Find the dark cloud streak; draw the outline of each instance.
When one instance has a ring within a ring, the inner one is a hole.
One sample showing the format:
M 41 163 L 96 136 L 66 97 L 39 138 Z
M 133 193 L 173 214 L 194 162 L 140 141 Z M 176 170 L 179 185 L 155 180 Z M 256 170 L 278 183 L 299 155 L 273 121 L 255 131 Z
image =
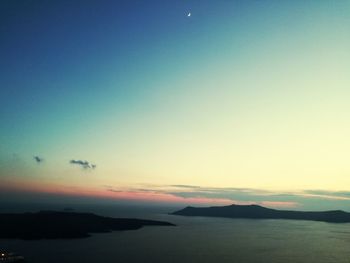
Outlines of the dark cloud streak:
M 44 160 L 42 157 L 37 156 L 33 156 L 33 158 L 36 162 L 38 164 L 42 163 Z
M 80 160 L 75 160 L 73 159 L 69 161 L 70 164 L 77 165 L 81 166 L 83 169 L 95 169 L 97 167 L 96 164 L 93 164 L 85 160 L 86 161 Z

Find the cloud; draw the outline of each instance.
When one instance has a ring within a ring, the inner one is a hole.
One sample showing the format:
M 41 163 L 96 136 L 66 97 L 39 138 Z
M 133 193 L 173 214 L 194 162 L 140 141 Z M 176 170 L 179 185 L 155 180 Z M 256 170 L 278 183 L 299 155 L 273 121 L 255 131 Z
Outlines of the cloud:
M 325 199 L 344 200 L 349 200 L 350 202 L 350 192 L 348 191 L 336 191 L 318 190 L 306 190 L 299 194 L 305 197 L 314 198 Z
M 185 185 L 176 184 L 172 185 L 136 185 L 133 187 L 107 187 L 107 191 L 113 192 L 119 195 L 132 196 L 136 197 L 137 196 L 154 196 L 161 197 L 161 196 L 184 203 L 199 203 L 218 204 L 225 205 L 234 203 L 237 204 L 256 204 L 270 207 L 281 208 L 290 208 L 299 206 L 298 200 L 289 195 L 285 195 L 275 192 L 257 189 L 241 188 L 227 188 L 205 187 L 190 185 Z
M 180 203 L 192 204 L 207 202 L 208 205 L 225 204 L 233 203 L 238 204 L 255 204 L 273 208 L 286 209 L 292 209 L 297 208 L 301 210 L 328 210 L 339 209 L 348 210 L 350 199 L 350 191 L 305 190 L 293 191 L 278 191 L 249 188 L 221 187 L 207 187 L 192 185 L 182 185 L 180 184 L 166 185 L 139 184 L 126 187 L 115 186 L 111 186 L 105 187 L 108 191 L 113 192 L 117 195 L 133 196 L 133 198 L 144 196 L 152 197 L 156 196 L 160 198 L 163 196 L 169 199 L 176 200 Z
M 78 165 L 82 167 L 84 169 L 94 169 L 98 166 L 95 164 L 93 164 L 85 160 L 86 161 L 81 160 L 77 160 L 71 159 L 69 163 L 74 165 Z
M 36 162 L 37 163 L 39 164 L 43 162 L 45 160 L 41 157 L 37 156 L 33 156 L 33 158 Z
M 206 187 L 193 185 L 179 184 L 166 185 L 148 184 L 136 184 L 128 186 L 110 185 L 101 186 L 110 193 L 114 193 L 114 198 L 140 200 L 146 199 L 152 201 L 174 202 L 185 205 L 216 205 L 239 204 L 244 205 L 255 204 L 272 208 L 283 209 L 296 209 L 304 211 L 339 210 L 349 211 L 350 203 L 350 191 L 342 191 L 320 190 L 311 189 L 288 191 L 278 191 L 252 188 L 218 187 Z
M 171 189 L 166 188 L 167 192 L 173 195 L 185 198 L 191 198 L 196 197 L 228 199 L 235 203 L 252 203 L 270 207 L 281 208 L 289 208 L 298 207 L 304 209 L 314 210 L 333 209 L 344 209 L 349 206 L 350 198 L 350 191 L 311 190 L 289 191 L 274 191 L 258 189 L 242 188 L 226 188 L 204 187 L 193 187 L 176 185 L 176 188 Z
M 196 188 L 200 188 L 200 186 L 189 185 L 185 185 L 179 184 L 177 185 L 170 185 L 170 187 L 182 188 L 186 188 L 187 190 L 187 188 L 191 189 Z

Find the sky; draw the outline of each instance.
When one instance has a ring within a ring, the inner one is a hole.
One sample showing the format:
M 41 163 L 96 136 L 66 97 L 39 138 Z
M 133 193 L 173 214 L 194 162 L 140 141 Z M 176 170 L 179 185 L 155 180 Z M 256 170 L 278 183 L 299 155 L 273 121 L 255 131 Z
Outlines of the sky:
M 350 1 L 208 1 L 204 0 L 164 1 L 33 1 L 5 0 L 0 2 L 0 185 L 1 195 L 8 200 L 24 201 L 54 198 L 80 197 L 115 200 L 207 205 L 236 203 L 241 204 L 255 203 L 272 207 L 308 209 L 349 209 L 350 201 L 350 88 Z

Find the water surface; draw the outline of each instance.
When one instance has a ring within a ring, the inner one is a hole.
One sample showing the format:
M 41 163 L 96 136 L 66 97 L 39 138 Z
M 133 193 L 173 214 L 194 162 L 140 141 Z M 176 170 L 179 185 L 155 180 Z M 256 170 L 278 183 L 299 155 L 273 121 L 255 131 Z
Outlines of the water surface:
M 0 239 L 0 247 L 16 252 L 26 257 L 27 261 L 36 263 L 47 262 L 55 263 L 62 262 L 199 262 L 237 262 L 247 263 L 251 262 L 268 263 L 282 262 L 287 263 L 307 263 L 311 262 L 324 263 L 338 262 L 343 263 L 350 263 L 350 224 L 336 224 L 312 221 L 236 219 L 173 216 L 164 213 L 170 212 L 174 209 L 157 208 L 132 208 L 100 207 L 89 209 L 99 214 L 120 217 L 134 217 L 168 221 L 178 225 L 174 227 L 167 227 L 153 226 L 131 231 L 115 232 L 104 234 L 94 234 L 91 238 L 67 240 L 38 240 L 34 241 L 12 240 Z

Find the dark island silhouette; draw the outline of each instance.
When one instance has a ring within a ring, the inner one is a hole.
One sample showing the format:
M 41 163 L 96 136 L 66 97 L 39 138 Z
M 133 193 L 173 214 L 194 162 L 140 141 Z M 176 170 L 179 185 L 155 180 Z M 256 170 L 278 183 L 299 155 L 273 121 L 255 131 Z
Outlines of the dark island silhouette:
M 310 211 L 301 211 L 279 210 L 267 208 L 257 205 L 237 205 L 233 204 L 228 206 L 204 207 L 193 207 L 189 206 L 181 210 L 172 213 L 173 215 L 190 216 L 217 217 L 234 218 L 257 219 L 280 219 L 303 220 L 321 221 L 325 222 L 338 223 L 346 223 L 350 222 L 350 213 L 345 212 L 341 210 L 323 211 L 318 212 Z
M 100 216 L 90 213 L 67 212 L 47 211 L 42 211 L 35 213 L 4 213 L 0 214 L 0 238 L 14 239 L 25 239 L 29 240 L 40 239 L 68 239 L 89 237 L 91 233 L 104 233 L 114 231 L 131 230 L 135 230 L 145 226 L 174 226 L 173 224 L 166 222 L 140 219 L 118 218 L 113 218 Z

